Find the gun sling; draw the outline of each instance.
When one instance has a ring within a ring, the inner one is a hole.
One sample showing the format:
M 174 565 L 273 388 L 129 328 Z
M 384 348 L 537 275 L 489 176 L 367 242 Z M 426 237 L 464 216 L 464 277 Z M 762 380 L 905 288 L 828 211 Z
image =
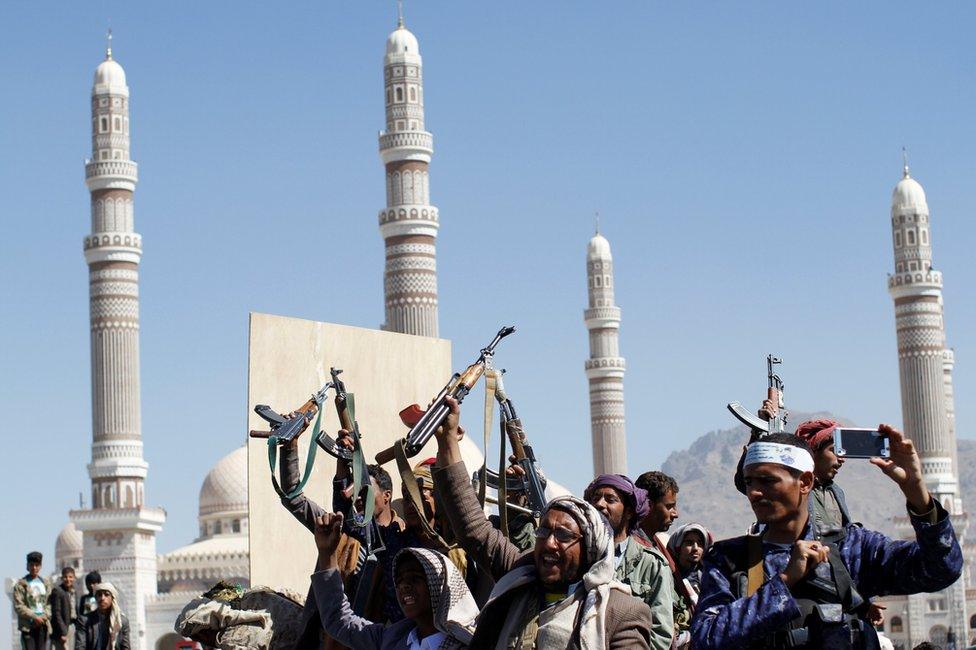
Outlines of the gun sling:
M 346 393 L 346 407 L 350 420 L 353 424 L 350 434 L 354 443 L 351 462 L 353 477 L 353 484 L 352 501 L 347 518 L 352 526 L 360 528 L 366 528 L 366 554 L 370 554 L 371 546 L 370 523 L 373 517 L 375 504 L 374 497 L 374 490 L 369 474 L 358 431 L 358 424 L 355 418 L 355 405 L 354 394 Z M 365 487 L 367 492 L 364 496 L 364 512 L 361 516 L 355 509 L 356 498 Z
M 309 445 L 305 469 L 302 478 L 296 487 L 287 494 L 283 492 L 276 478 L 277 450 L 279 438 L 276 434 L 268 437 L 268 455 L 273 487 L 279 496 L 285 499 L 292 499 L 301 493 L 310 478 L 318 446 L 317 439 L 321 432 L 320 428 L 322 413 L 321 402 L 316 399 L 317 414 L 313 430 L 315 434 Z
M 423 500 L 415 477 L 407 459 L 404 438 L 394 442 L 393 450 L 403 489 L 406 496 L 416 510 L 423 529 L 427 536 L 435 540 L 446 549 L 453 548 L 433 528 L 428 521 L 423 505 Z

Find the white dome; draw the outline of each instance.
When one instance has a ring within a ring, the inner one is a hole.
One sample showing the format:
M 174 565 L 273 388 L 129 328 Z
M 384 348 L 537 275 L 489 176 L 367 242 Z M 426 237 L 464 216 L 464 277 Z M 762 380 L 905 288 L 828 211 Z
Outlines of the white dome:
M 247 455 L 246 446 L 241 446 L 217 462 L 207 475 L 202 484 L 199 497 L 199 516 L 203 517 L 220 513 L 246 513 L 248 506 L 247 481 Z
M 905 176 L 895 187 L 892 196 L 892 209 L 900 211 L 911 207 L 913 212 L 928 214 L 928 208 L 925 193 L 921 185 L 914 179 L 909 176 L 906 167 Z
M 121 65 L 114 60 L 109 56 L 107 59 L 100 63 L 95 72 L 93 85 L 95 94 L 109 93 L 128 95 L 128 88 L 126 84 L 126 76 L 124 70 Z
M 607 239 L 598 233 L 588 242 L 587 253 L 587 259 L 612 259 L 610 245 Z
M 386 55 L 409 53 L 419 55 L 419 46 L 417 38 L 408 30 L 404 27 L 400 26 L 389 35 L 386 44 Z
M 83 534 L 78 530 L 72 521 L 65 525 L 56 538 L 55 549 L 55 555 L 58 560 L 65 558 L 80 556 L 83 554 Z

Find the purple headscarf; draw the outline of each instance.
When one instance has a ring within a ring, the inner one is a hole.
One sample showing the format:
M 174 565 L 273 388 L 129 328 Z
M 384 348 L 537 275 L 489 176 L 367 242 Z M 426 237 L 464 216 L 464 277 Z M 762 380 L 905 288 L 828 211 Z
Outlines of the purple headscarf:
M 628 533 L 633 532 L 638 526 L 641 520 L 645 518 L 650 512 L 650 507 L 646 490 L 638 487 L 627 476 L 618 474 L 602 474 L 595 478 L 584 491 L 584 499 L 589 502 L 591 493 L 601 487 L 611 487 L 618 491 L 622 496 L 626 505 L 630 507 L 634 513 L 628 524 Z

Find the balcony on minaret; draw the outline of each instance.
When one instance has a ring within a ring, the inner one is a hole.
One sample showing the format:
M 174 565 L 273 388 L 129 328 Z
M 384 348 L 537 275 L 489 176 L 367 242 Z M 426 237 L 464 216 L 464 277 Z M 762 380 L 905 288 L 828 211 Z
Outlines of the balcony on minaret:
M 418 130 L 414 131 L 397 131 L 391 132 L 379 131 L 379 149 L 383 163 L 387 164 L 391 162 L 407 160 L 415 160 L 429 163 L 433 153 L 433 137 L 430 132 Z
M 585 324 L 587 329 L 619 329 L 621 318 L 621 311 L 620 307 L 612 306 L 605 306 L 586 309 L 584 313 Z
M 90 191 L 106 189 L 121 189 L 133 191 L 138 180 L 138 165 L 132 160 L 112 160 L 100 161 L 86 160 L 85 169 L 86 184 Z
M 624 357 L 599 357 L 595 358 L 587 359 L 585 363 L 585 369 L 586 375 L 589 380 L 600 379 L 609 379 L 611 378 L 622 379 L 626 370 L 626 363 Z

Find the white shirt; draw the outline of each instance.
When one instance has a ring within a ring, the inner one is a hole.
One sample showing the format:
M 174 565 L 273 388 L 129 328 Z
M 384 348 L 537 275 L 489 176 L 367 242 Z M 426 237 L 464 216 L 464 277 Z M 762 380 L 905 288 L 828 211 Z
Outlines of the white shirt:
M 438 631 L 422 639 L 418 639 L 418 632 L 416 627 L 409 632 L 407 639 L 408 646 L 410 650 L 437 650 L 445 639 L 447 635 L 445 633 Z

